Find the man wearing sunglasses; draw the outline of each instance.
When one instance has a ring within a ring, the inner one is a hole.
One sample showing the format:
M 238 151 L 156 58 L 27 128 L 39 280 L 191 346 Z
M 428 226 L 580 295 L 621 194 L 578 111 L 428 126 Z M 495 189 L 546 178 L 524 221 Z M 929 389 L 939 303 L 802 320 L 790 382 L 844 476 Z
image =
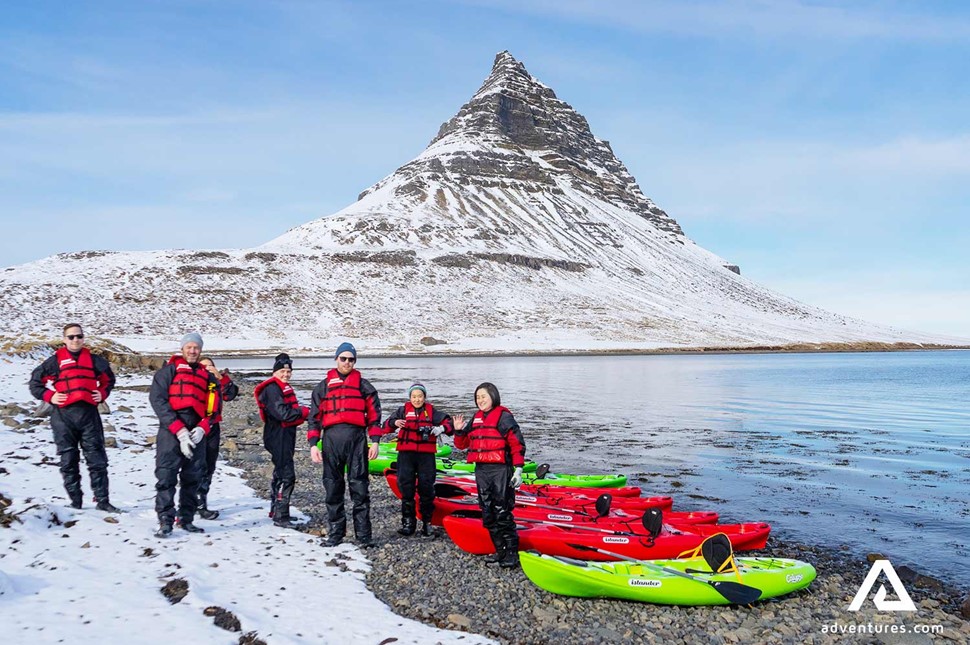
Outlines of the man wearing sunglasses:
M 335 351 L 335 369 L 330 369 L 325 378 L 313 391 L 309 425 L 307 436 L 311 447 L 311 458 L 316 463 L 323 463 L 323 483 L 325 488 L 328 513 L 328 538 L 324 544 L 328 546 L 337 546 L 344 539 L 347 523 L 344 505 L 345 489 L 344 472 L 346 468 L 353 508 L 354 531 L 358 545 L 367 548 L 374 546 L 370 516 L 368 461 L 377 457 L 380 434 L 381 408 L 377 391 L 355 368 L 357 353 L 352 343 L 344 342 Z M 375 441 L 368 451 L 368 435 Z M 317 444 L 322 434 L 322 454 Z
M 80 324 L 72 323 L 63 328 L 64 346 L 33 371 L 29 383 L 31 395 L 52 405 L 51 424 L 54 440 L 60 460 L 60 469 L 66 491 L 73 507 L 80 510 L 83 500 L 79 463 L 82 450 L 89 472 L 91 486 L 98 510 L 113 513 L 121 512 L 109 500 L 109 490 L 103 426 L 97 405 L 108 398 L 115 383 L 115 376 L 107 360 L 90 352 L 84 345 L 84 334 Z

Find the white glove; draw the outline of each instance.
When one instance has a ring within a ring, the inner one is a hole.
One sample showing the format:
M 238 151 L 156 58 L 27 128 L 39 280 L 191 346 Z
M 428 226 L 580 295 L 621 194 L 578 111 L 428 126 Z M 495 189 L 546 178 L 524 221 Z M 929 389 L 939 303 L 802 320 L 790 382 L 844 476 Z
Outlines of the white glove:
M 190 432 L 190 438 L 194 446 L 198 446 L 205 438 L 205 432 L 203 428 L 199 427 L 194 427 Z
M 516 467 L 512 475 L 510 482 L 513 488 L 518 488 L 522 483 L 522 474 L 523 470 L 522 467 Z
M 440 436 L 445 430 L 443 426 L 437 426 L 432 429 L 431 434 L 436 437 Z
M 177 432 L 177 437 L 180 443 L 180 448 L 182 453 L 187 459 L 191 459 L 193 454 L 193 444 L 191 439 L 189 429 L 183 428 Z

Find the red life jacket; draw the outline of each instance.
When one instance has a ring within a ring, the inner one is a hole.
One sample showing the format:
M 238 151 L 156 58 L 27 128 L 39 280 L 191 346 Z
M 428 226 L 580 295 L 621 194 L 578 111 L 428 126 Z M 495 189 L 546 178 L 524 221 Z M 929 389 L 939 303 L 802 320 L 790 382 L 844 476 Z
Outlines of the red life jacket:
M 168 391 L 169 403 L 173 410 L 180 410 L 191 409 L 201 418 L 205 418 L 207 414 L 209 379 L 209 373 L 205 366 L 198 364 L 193 368 L 182 356 L 173 356 L 168 363 L 175 365 L 175 374 Z
M 260 398 L 260 395 L 267 386 L 274 383 L 279 387 L 282 393 L 284 403 L 289 406 L 295 408 L 300 408 L 295 392 L 291 386 L 274 376 L 256 386 L 254 392 L 261 420 L 266 424 L 267 418 L 265 410 L 265 405 Z M 302 425 L 303 418 L 293 422 L 283 422 L 281 427 L 290 427 Z
M 472 420 L 472 427 L 469 435 L 470 445 L 468 449 L 467 458 L 467 463 L 504 463 L 508 462 L 509 445 L 507 440 L 500 432 L 497 426 L 502 413 L 508 411 L 506 408 L 499 406 L 492 409 L 486 414 L 478 410 Z
M 81 401 L 96 405 L 92 393 L 99 385 L 92 356 L 88 348 L 82 348 L 76 360 L 64 346 L 55 353 L 58 364 L 58 375 L 54 382 L 55 392 L 67 394 L 67 399 L 58 407 L 64 407 Z
M 326 375 L 327 393 L 321 402 L 318 417 L 321 429 L 343 423 L 363 427 L 367 426 L 366 415 L 366 401 L 360 390 L 361 384 L 361 377 L 358 371 L 354 370 L 344 378 L 336 369 L 330 369 Z
M 430 403 L 426 403 L 419 413 L 409 401 L 404 405 L 405 411 L 404 416 L 405 426 L 398 431 L 398 437 L 397 450 L 435 453 L 437 449 L 437 437 L 429 433 L 433 425 L 434 410 Z M 422 440 L 420 432 L 422 428 L 426 429 L 428 439 Z

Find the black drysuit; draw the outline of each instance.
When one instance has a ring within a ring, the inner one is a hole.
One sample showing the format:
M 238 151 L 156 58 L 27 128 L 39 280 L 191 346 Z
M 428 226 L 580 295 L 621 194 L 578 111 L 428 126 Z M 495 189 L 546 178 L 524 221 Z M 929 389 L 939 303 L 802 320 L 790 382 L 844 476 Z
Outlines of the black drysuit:
M 370 543 L 372 536 L 372 528 L 369 511 L 370 507 L 368 459 L 368 427 L 343 423 L 321 428 L 319 416 L 321 403 L 328 392 L 326 379 L 313 389 L 309 425 L 308 438 L 312 446 L 322 432 L 323 474 L 329 525 L 328 536 L 332 541 L 342 539 L 346 533 L 345 488 L 344 474 L 345 470 L 353 507 L 353 521 L 356 540 L 363 543 Z M 380 428 L 381 409 L 377 390 L 363 377 L 360 382 L 360 393 L 368 402 L 368 414 L 377 416 L 368 420 L 377 442 L 382 432 Z
M 296 481 L 294 458 L 297 425 L 284 427 L 284 423 L 291 424 L 302 420 L 305 409 L 287 404 L 284 400 L 283 393 L 279 386 L 274 382 L 266 386 L 259 394 L 265 417 L 263 436 L 264 447 L 270 452 L 274 467 L 271 484 L 271 514 L 276 519 L 284 520 L 289 517 L 289 508 L 290 500 Z M 276 517 L 278 508 L 280 516 Z
M 79 466 L 82 450 L 89 473 L 91 486 L 96 501 L 109 501 L 108 461 L 104 443 L 104 434 L 102 421 L 96 405 L 82 401 L 63 407 L 52 405 L 51 424 L 54 440 L 60 460 L 60 470 L 66 492 L 75 505 L 80 505 L 82 498 L 81 478 Z M 57 357 L 51 356 L 32 372 L 29 383 L 30 392 L 35 398 L 49 401 L 51 392 L 46 387 L 47 382 L 57 380 L 60 372 Z M 100 356 L 92 354 L 92 361 L 96 375 L 105 377 L 104 399 L 110 393 L 115 383 L 115 376 L 107 360 Z M 76 360 L 80 352 L 71 354 Z
M 417 480 L 417 491 L 419 496 L 421 517 L 424 522 L 431 522 L 434 511 L 434 488 L 437 462 L 435 452 L 422 452 L 415 450 L 404 450 L 399 442 L 396 462 L 398 482 L 402 497 L 402 521 L 406 523 L 415 521 L 415 480 Z M 446 435 L 453 435 L 454 429 L 451 417 L 438 409 L 433 407 L 433 414 L 430 421 L 433 426 L 444 426 Z M 400 430 L 395 427 L 395 421 L 405 420 L 406 406 L 400 406 L 384 423 L 384 427 L 388 432 Z M 421 407 L 419 414 L 425 410 Z
M 515 490 L 511 485 L 511 477 L 513 473 L 512 454 L 507 447 L 505 463 L 476 463 L 475 474 L 480 506 L 483 516 L 483 525 L 489 532 L 496 549 L 497 554 L 501 557 L 507 554 L 518 554 L 518 538 L 513 513 L 515 502 Z M 514 432 L 516 444 L 520 446 L 524 456 L 525 443 L 518 425 L 512 414 L 507 411 L 503 411 L 497 424 L 498 431 L 505 438 Z M 456 447 L 467 440 L 472 428 L 473 420 L 469 420 L 461 430 L 456 429 Z
M 169 390 L 176 372 L 176 364 L 168 363 L 156 372 L 149 394 L 150 403 L 159 419 L 160 427 L 156 442 L 156 495 L 155 508 L 160 524 L 172 526 L 177 513 L 183 525 L 192 523 L 198 506 L 198 489 L 206 468 L 206 452 L 202 444 L 194 448 L 191 460 L 183 455 L 177 435 L 170 430 L 173 423 L 180 421 L 188 431 L 201 424 L 203 417 L 191 408 L 174 410 L 169 401 Z M 179 501 L 177 512 L 175 505 L 175 486 L 179 485 Z M 218 383 L 209 373 L 209 383 Z M 194 370 L 197 364 L 189 364 Z

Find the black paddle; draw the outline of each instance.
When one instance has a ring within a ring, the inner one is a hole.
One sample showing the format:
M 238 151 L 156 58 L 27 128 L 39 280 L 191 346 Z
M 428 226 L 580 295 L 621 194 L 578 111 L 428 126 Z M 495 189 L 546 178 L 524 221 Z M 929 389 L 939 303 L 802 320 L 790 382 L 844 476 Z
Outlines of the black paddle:
M 630 531 L 602 528 L 598 526 L 591 526 L 581 523 L 570 523 L 547 520 L 522 518 L 516 517 L 514 521 L 550 525 L 573 529 L 591 531 L 616 535 L 622 535 L 648 539 L 652 540 L 657 536 L 653 534 L 647 535 L 640 534 Z M 645 527 L 648 521 L 645 513 L 643 520 Z M 658 510 L 649 508 L 648 513 L 653 510 Z M 620 524 L 628 526 L 625 522 Z
M 542 464 L 537 467 L 535 473 L 535 479 L 544 479 L 548 473 L 550 469 L 550 465 L 546 463 L 547 464 Z
M 566 543 L 571 548 L 581 550 L 597 552 L 617 559 L 635 562 L 645 567 L 681 577 L 710 586 L 731 603 L 744 605 L 753 603 L 759 599 L 762 593 L 760 589 L 732 581 L 714 581 L 696 577 L 678 570 L 655 564 L 649 561 L 641 560 L 594 547 L 585 545 Z

